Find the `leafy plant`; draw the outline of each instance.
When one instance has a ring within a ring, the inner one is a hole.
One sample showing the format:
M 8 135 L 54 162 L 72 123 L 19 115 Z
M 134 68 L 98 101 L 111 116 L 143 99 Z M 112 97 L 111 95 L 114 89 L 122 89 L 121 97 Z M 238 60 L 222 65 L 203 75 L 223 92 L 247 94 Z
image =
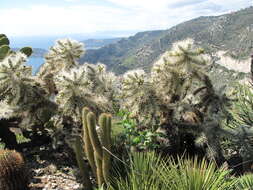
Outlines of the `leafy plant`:
M 162 136 L 164 135 L 160 133 L 148 128 L 144 129 L 142 129 L 138 128 L 137 121 L 136 123 L 135 119 L 130 117 L 131 113 L 126 111 L 127 110 L 120 110 L 117 115 L 120 117 L 120 121 L 116 124 L 123 128 L 121 135 L 122 140 L 124 140 L 126 145 L 128 148 L 132 147 L 136 148 L 140 150 L 150 150 L 155 149 L 160 147 L 160 145 L 158 141 L 157 142 L 157 138 Z

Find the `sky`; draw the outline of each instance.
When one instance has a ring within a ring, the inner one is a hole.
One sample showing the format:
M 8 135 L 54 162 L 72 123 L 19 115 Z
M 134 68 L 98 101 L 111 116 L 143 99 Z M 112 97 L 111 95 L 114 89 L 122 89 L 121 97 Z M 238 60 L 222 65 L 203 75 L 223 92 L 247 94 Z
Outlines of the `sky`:
M 114 32 L 118 35 L 122 34 L 126 35 L 136 31 L 167 29 L 184 21 L 201 16 L 205 16 L 218 15 L 248 7 L 253 5 L 253 0 L 0 0 L 1 33 L 5 33 L 9 36 L 47 36 L 54 35 L 77 34 L 89 34 L 107 32 L 107 33 Z

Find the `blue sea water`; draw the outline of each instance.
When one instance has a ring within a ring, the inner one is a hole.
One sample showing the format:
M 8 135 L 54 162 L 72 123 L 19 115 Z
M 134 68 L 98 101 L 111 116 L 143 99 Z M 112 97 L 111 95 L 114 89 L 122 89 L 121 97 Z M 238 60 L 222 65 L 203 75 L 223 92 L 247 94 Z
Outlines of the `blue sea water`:
M 34 75 L 37 71 L 38 73 L 38 71 L 40 67 L 44 62 L 44 58 L 42 57 L 31 57 L 29 58 L 28 59 L 28 60 L 26 64 L 30 66 L 32 66 L 32 72 Z

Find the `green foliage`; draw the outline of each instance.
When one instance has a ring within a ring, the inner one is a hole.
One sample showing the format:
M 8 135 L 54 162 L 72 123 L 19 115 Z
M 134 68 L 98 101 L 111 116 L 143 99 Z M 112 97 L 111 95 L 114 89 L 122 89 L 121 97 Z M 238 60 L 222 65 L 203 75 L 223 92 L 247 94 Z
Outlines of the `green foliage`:
M 156 149 L 161 147 L 161 146 L 158 142 L 158 138 L 163 136 L 164 135 L 160 133 L 148 128 L 144 129 L 138 128 L 137 122 L 132 118 L 130 117 L 130 113 L 124 110 L 119 110 L 121 111 L 117 114 L 120 118 L 120 121 L 116 124 L 123 128 L 123 130 L 120 135 L 122 140 L 124 141 L 127 148 L 130 149 L 133 147 L 139 150 L 151 150 Z
M 232 118 L 228 121 L 227 126 L 230 127 L 231 133 L 232 134 L 234 138 L 231 138 L 230 141 L 233 148 L 241 155 L 243 159 L 243 163 L 244 171 L 251 171 L 251 167 L 253 163 L 252 161 L 253 151 L 252 143 L 253 131 L 252 125 L 253 121 L 253 114 L 252 110 L 253 102 L 253 98 L 252 87 L 251 87 L 246 84 L 242 85 L 238 84 L 237 88 L 235 89 L 236 99 L 230 112 L 232 116 Z
M 253 186 L 253 175 L 251 174 L 248 174 L 244 175 L 239 178 L 238 187 L 237 189 L 240 190 L 238 189 L 242 190 L 240 189 L 245 190 L 251 190 Z
M 230 171 L 223 168 L 218 169 L 214 163 L 209 163 L 205 160 L 198 160 L 197 158 L 191 159 L 181 159 L 183 158 L 165 160 L 158 155 L 149 151 L 148 153 L 133 153 L 129 162 L 129 164 L 126 164 L 126 168 L 128 171 L 128 176 L 125 178 L 120 175 L 116 178 L 112 179 L 116 184 L 108 189 L 119 190 L 143 190 L 147 189 L 152 190 L 164 189 L 169 190 L 201 190 L 205 189 L 212 190 L 235 190 L 237 183 L 237 179 L 230 176 Z
M 19 189 L 27 190 L 28 188 L 28 176 L 27 171 L 25 167 L 25 163 L 20 153 L 14 151 L 8 150 L 0 150 L 0 189 L 4 189 L 21 190 Z
M 196 157 L 193 159 L 182 159 L 172 160 L 170 159 L 167 163 L 163 163 L 164 169 L 161 173 L 161 176 L 165 183 L 168 189 L 197 190 L 207 189 L 210 190 L 230 190 L 234 189 L 237 183 L 236 179 L 230 177 L 230 171 L 222 167 L 218 169 L 213 162 L 209 163 L 204 159 L 199 161 Z

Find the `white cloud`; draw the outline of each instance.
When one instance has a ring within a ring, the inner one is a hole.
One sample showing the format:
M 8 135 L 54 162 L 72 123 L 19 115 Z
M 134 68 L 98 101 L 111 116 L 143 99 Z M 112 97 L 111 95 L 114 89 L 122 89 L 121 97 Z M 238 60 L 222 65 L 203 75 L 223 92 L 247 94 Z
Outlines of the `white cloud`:
M 86 5 L 83 3 L 78 6 L 72 4 L 67 7 L 62 6 L 54 7 L 46 5 L 39 5 L 22 8 L 0 9 L 1 27 L 1 31 L 9 35 L 57 35 L 71 33 L 91 33 L 101 31 L 120 31 L 143 30 L 166 29 L 180 22 L 194 18 L 203 15 L 215 15 L 226 12 L 236 7 L 238 9 L 249 6 L 251 1 L 246 2 L 246 0 L 231 0 L 227 1 L 213 0 L 134 0 L 106 0 L 109 2 L 118 6 L 108 6 L 96 4 L 92 4 Z M 80 1 L 78 0 L 63 0 L 69 2 Z

